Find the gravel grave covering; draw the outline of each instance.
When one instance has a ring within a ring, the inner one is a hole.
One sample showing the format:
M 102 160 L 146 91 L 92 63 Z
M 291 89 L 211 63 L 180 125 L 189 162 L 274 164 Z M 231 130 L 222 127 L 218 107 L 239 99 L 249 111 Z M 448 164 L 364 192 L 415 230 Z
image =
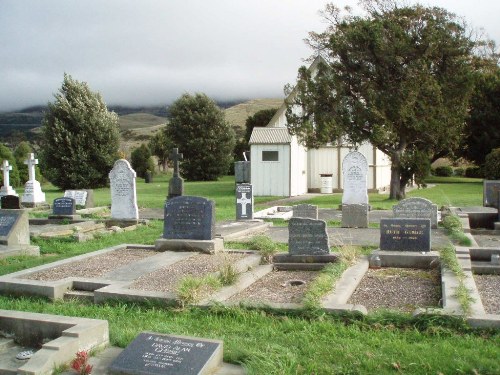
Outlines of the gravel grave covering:
M 478 289 L 481 299 L 481 301 L 485 309 L 486 313 L 493 314 L 500 314 L 500 275 L 476 275 L 475 273 L 474 277 L 475 283 Z
M 272 271 L 239 293 L 232 296 L 228 301 L 235 302 L 241 302 L 245 301 L 255 303 L 263 303 L 267 302 L 278 303 L 301 303 L 304 295 L 311 281 L 318 275 L 318 271 Z M 287 282 L 298 280 L 306 282 L 302 285 L 291 285 Z
M 202 277 L 208 274 L 219 271 L 220 267 L 226 263 L 232 264 L 249 255 L 244 253 L 230 253 L 220 252 L 212 255 L 208 254 L 194 253 L 195 255 L 140 277 L 134 281 L 129 288 L 130 289 L 150 291 L 171 292 L 175 291 L 178 283 L 183 277 L 187 276 Z
M 405 268 L 382 268 L 380 269 L 369 269 L 348 302 L 350 304 L 359 304 L 365 306 L 369 312 L 381 309 L 386 309 L 395 310 L 403 312 L 412 312 L 417 308 L 434 307 L 438 307 L 441 299 L 441 281 L 439 272 L 436 270 L 428 270 Z
M 21 278 L 26 279 L 45 281 L 51 281 L 60 280 L 69 277 L 83 277 L 87 278 L 96 277 L 100 277 L 113 270 L 139 260 L 158 254 L 158 252 L 152 250 L 138 249 L 120 249 L 103 254 L 87 258 L 82 260 L 69 263 L 26 275 Z

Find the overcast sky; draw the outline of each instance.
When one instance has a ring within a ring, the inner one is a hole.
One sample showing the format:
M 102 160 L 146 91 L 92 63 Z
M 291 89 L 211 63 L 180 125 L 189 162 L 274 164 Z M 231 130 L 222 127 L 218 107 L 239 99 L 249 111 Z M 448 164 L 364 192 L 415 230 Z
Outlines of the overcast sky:
M 100 92 L 108 105 L 165 105 L 186 92 L 203 92 L 216 99 L 232 99 L 282 97 L 284 84 L 294 83 L 298 68 L 312 52 L 303 42 L 309 31 L 322 31 L 326 26 L 318 13 L 329 1 L 319 0 L 15 0 L 0 0 L 0 111 L 11 110 L 49 102 L 61 86 L 64 72 L 71 74 L 74 79 L 87 82 L 93 90 Z M 500 44 L 500 0 L 425 0 L 420 3 L 440 6 L 461 16 L 475 29 L 483 28 L 488 36 Z M 334 4 L 356 6 L 357 0 L 336 0 Z

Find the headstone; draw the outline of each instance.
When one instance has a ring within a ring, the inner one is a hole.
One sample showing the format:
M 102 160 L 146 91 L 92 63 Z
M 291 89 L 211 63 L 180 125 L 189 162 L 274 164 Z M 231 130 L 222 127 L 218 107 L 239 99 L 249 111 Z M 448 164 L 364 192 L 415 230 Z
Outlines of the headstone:
M 108 370 L 110 374 L 147 375 L 165 374 L 176 375 L 195 375 L 212 374 L 222 365 L 223 349 L 223 341 L 213 340 L 153 333 L 142 332 L 127 346 L 111 364 Z
M 397 204 L 393 206 L 393 217 L 400 218 L 428 218 L 431 220 L 431 224 L 432 228 L 437 228 L 437 217 L 438 209 L 436 204 L 434 204 L 429 200 L 422 198 L 417 197 L 413 198 L 409 198 L 402 200 Z
M 369 214 L 368 205 L 366 204 L 343 204 L 342 207 L 342 219 L 341 226 L 345 228 L 368 228 L 368 224 L 369 220 L 368 218 Z
M 329 254 L 329 241 L 326 229 L 326 222 L 323 220 L 318 220 L 306 218 L 292 218 L 289 221 L 288 230 L 289 228 L 289 239 L 288 243 L 290 255 L 324 255 Z
M 3 185 L 0 189 L 0 197 L 3 196 L 11 195 L 16 196 L 18 195 L 15 191 L 10 184 L 10 176 L 9 174 L 13 167 L 9 165 L 9 161 L 7 160 L 3 160 L 3 162 L 0 168 L 3 172 Z
M 1 204 L 0 208 L 3 209 L 21 209 L 20 200 L 19 196 L 13 195 L 7 195 L 1 197 Z
M 342 204 L 368 204 L 367 181 L 368 165 L 365 156 L 356 150 L 347 154 L 342 163 L 343 181 L 343 187 Z
M 254 203 L 253 194 L 253 188 L 251 184 L 236 184 L 236 220 L 249 220 L 253 219 L 253 201 Z
M 234 163 L 235 177 L 235 182 L 238 183 L 251 183 L 251 172 L 250 174 L 251 168 L 251 162 L 249 161 L 238 161 Z
M 170 155 L 170 159 L 174 162 L 174 167 L 173 176 L 169 182 L 168 195 L 167 199 L 169 199 L 180 196 L 184 194 L 183 184 L 183 180 L 179 174 L 179 161 L 183 159 L 183 154 L 178 152 L 178 148 L 173 148 L 173 149 Z
M 29 231 L 28 215 L 26 210 L 6 210 L 2 209 L 0 212 L 0 244 L 9 246 L 16 245 L 29 245 L 30 242 Z
M 293 208 L 293 217 L 305 218 L 309 218 L 317 220 L 318 218 L 318 207 L 317 205 L 305 204 L 300 204 L 298 205 L 294 205 Z
M 170 199 L 166 202 L 164 216 L 164 226 L 163 239 L 207 240 L 212 240 L 215 235 L 215 202 L 201 197 L 189 196 L 183 196 Z
M 389 218 L 382 218 L 380 222 L 380 250 L 399 251 L 410 251 L 427 252 L 431 250 L 431 224 L 430 219 Z
M 56 198 L 53 202 L 53 215 L 58 216 L 76 215 L 75 214 L 76 210 L 76 206 L 75 199 L 67 197 L 63 197 L 61 198 Z
M 64 197 L 72 198 L 74 199 L 77 206 L 81 206 L 85 208 L 89 208 L 94 207 L 93 193 L 93 189 L 88 189 L 84 190 L 65 190 Z
M 152 181 L 152 172 L 148 170 L 148 171 L 145 172 L 145 183 L 151 183 Z
M 500 204 L 498 200 L 499 199 L 500 185 L 500 180 L 483 180 L 483 206 L 487 207 L 491 207 L 500 208 Z
M 113 168 L 109 174 L 111 195 L 111 216 L 113 219 L 128 220 L 135 220 L 139 219 L 136 195 L 136 172 L 131 167 L 128 161 L 124 159 L 121 159 L 116 161 Z
M 24 193 L 21 200 L 22 203 L 27 206 L 35 206 L 40 203 L 45 203 L 45 193 L 42 192 L 40 184 L 35 178 L 35 167 L 38 163 L 38 159 L 35 159 L 34 154 L 30 153 L 28 159 L 24 162 L 28 167 L 28 173 L 29 179 L 26 183 Z

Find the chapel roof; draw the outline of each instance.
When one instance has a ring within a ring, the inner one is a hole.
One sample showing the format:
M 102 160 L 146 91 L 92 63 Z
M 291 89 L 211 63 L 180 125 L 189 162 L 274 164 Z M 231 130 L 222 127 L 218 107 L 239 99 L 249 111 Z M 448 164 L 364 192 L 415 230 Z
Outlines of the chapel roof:
M 287 128 L 283 127 L 255 127 L 253 130 L 250 140 L 249 139 L 249 144 L 290 144 L 292 140 L 292 135 L 290 135 Z

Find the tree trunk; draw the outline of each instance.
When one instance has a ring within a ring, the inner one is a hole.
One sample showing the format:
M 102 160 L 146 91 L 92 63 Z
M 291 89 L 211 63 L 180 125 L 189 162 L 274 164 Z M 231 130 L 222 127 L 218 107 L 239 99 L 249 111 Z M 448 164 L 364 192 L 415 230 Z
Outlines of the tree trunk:
M 390 190 L 390 194 L 389 198 L 392 199 L 400 200 L 405 198 L 405 183 L 402 184 L 401 161 L 401 151 L 397 151 L 391 154 L 391 175 Z

